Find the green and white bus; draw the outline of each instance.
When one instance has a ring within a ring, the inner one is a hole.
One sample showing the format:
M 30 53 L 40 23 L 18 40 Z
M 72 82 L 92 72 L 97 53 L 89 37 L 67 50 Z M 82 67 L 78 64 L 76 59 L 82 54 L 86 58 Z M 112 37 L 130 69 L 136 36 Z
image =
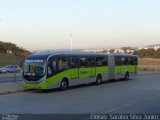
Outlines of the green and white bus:
M 86 53 L 79 52 L 81 53 L 67 52 L 39 52 L 41 53 L 36 53 L 29 56 L 25 59 L 23 71 L 24 84 L 23 84 L 25 88 L 30 89 L 45 89 L 60 88 L 63 90 L 67 89 L 70 86 L 94 82 L 98 84 L 100 84 L 104 81 L 106 81 L 112 79 L 116 79 L 123 78 L 127 81 L 131 75 L 136 75 L 137 73 L 137 56 L 135 55 L 123 54 L 110 54 Z

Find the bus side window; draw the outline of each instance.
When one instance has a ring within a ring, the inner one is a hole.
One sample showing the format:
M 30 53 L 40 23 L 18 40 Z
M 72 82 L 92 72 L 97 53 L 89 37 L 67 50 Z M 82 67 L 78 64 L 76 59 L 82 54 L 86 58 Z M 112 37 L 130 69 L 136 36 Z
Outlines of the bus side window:
M 84 56 L 84 58 L 80 58 L 80 67 L 86 67 L 87 65 L 87 60 Z
M 95 67 L 95 59 L 92 57 L 88 57 L 87 60 L 87 66 L 90 67 Z
M 102 58 L 100 57 L 96 57 L 96 66 L 102 66 Z
M 77 63 L 76 58 L 70 58 L 70 68 L 75 68 L 76 66 L 76 61 Z
M 59 62 L 57 63 L 59 63 L 58 68 L 59 66 L 59 71 L 61 71 L 65 70 L 69 68 L 69 59 L 67 58 L 59 58 Z
M 95 58 L 91 58 L 91 67 L 95 67 Z
M 115 65 L 119 65 L 117 66 L 121 65 L 121 58 L 119 57 L 115 57 Z
M 134 59 L 134 65 L 138 65 L 138 61 L 136 56 Z
M 48 73 L 49 78 L 52 74 L 52 71 L 50 66 L 48 66 L 48 71 L 47 69 Z
M 130 65 L 134 65 L 134 59 L 135 58 L 132 57 L 128 58 L 128 60 Z
M 108 64 L 108 57 L 103 57 L 102 60 L 102 64 L 103 66 L 107 66 Z
M 53 61 L 52 62 L 52 67 L 54 72 L 57 72 L 57 65 L 55 60 Z
M 48 77 L 52 76 L 52 65 L 50 60 L 48 63 L 47 71 L 47 75 Z
M 127 58 L 123 57 L 121 59 L 121 65 L 126 65 L 126 59 Z
M 87 67 L 91 67 L 91 58 L 89 56 L 87 59 Z

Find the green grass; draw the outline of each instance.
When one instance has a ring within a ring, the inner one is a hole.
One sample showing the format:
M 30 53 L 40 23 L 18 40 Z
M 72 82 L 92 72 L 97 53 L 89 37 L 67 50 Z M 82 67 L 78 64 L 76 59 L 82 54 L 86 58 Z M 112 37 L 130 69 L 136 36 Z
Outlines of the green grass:
M 0 53 L 0 67 L 7 65 L 11 65 L 12 63 L 12 65 L 16 62 L 17 65 L 20 65 L 20 61 L 22 60 L 18 59 L 18 57 L 16 57 L 16 61 L 14 55 L 8 55 Z

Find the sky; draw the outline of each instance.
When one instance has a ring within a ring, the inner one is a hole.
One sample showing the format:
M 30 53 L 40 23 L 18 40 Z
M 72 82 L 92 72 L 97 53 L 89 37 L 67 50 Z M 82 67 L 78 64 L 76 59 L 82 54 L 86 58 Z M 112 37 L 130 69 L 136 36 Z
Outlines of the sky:
M 59 49 L 70 49 L 71 33 L 72 35 L 73 49 L 100 48 L 111 48 L 129 46 L 133 47 L 150 45 L 153 44 L 160 44 L 160 0 L 0 0 L 0 41 L 16 43 L 19 46 L 25 48 L 29 50 L 36 50 Z

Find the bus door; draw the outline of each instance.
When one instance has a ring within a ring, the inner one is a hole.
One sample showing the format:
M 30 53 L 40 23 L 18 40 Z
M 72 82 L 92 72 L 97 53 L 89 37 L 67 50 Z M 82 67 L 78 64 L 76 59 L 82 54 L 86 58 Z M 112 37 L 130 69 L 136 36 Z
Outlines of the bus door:
M 82 57 L 80 58 L 79 59 L 79 78 L 86 78 L 90 77 L 91 70 L 88 65 L 88 64 L 87 60 L 88 61 L 87 57 Z
M 79 77 L 78 70 L 79 72 L 78 67 L 78 59 L 76 58 L 71 58 L 70 61 L 71 75 L 71 79 L 78 79 Z
M 129 73 L 133 73 L 131 74 L 135 73 L 134 58 L 135 57 L 128 57 L 128 63 Z
M 132 69 L 130 64 L 129 57 L 122 57 L 121 62 L 122 66 L 121 67 L 121 73 L 124 77 L 126 73 L 126 71 L 127 71 L 131 73 L 131 69 Z
M 95 58 L 90 57 L 89 59 L 88 57 L 88 64 L 87 62 L 88 65 L 87 66 L 89 70 L 89 77 L 95 77 L 96 75 L 96 71 L 95 62 Z
M 50 58 L 48 61 L 47 68 L 47 72 L 46 70 L 47 74 L 47 78 L 52 77 L 52 76 L 57 74 L 58 73 L 58 69 L 57 60 L 55 59 Z
M 121 68 L 122 70 L 121 66 L 122 68 L 121 63 L 121 58 L 116 56 L 115 59 L 115 72 L 116 76 L 120 76 L 121 74 Z
M 126 71 L 129 71 L 128 62 L 128 58 L 126 57 L 122 57 L 121 60 L 121 75 L 123 75 L 123 77 L 126 73 Z

